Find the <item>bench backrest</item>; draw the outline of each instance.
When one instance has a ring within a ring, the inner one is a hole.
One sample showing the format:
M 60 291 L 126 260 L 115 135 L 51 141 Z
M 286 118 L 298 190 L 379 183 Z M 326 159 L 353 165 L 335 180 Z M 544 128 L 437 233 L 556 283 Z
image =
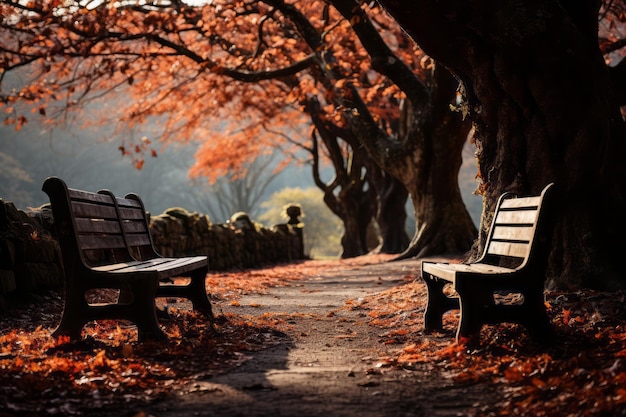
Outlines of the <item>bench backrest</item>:
M 131 193 L 122 198 L 116 198 L 120 220 L 127 244 L 132 256 L 138 260 L 152 259 L 161 256 L 155 251 L 149 227 L 149 221 L 147 217 L 145 208 L 142 201 L 138 195 Z
M 499 199 L 485 247 L 483 256 L 479 262 L 520 268 L 529 262 L 538 233 L 539 226 L 546 197 L 553 184 L 548 184 L 539 196 L 523 197 L 517 198 L 508 193 L 503 194 Z
M 92 266 L 105 264 L 131 261 L 132 259 L 127 249 L 125 238 L 118 217 L 115 198 L 108 191 L 102 191 L 95 193 L 68 188 L 64 181 L 56 177 L 51 177 L 45 180 L 42 189 L 49 196 L 59 241 L 62 250 L 64 265 L 69 268 L 75 262 L 80 260 L 84 265 Z

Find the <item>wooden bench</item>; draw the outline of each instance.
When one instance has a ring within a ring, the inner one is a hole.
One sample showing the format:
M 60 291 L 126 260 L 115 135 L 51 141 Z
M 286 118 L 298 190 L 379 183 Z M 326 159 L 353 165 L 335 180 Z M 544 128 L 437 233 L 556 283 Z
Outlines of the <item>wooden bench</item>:
M 158 324 L 155 297 L 179 297 L 189 299 L 195 309 L 205 314 L 212 322 L 213 316 L 205 285 L 208 264 L 206 256 L 171 258 L 161 257 L 154 248 L 149 230 L 149 224 L 142 201 L 136 194 L 128 194 L 123 198 L 115 197 L 110 191 L 102 190 L 95 193 L 68 188 L 64 181 L 54 176 L 45 180 L 42 189 L 49 196 L 59 243 L 61 248 L 65 278 L 65 305 L 60 323 L 53 336 L 67 335 L 72 339 L 80 339 L 84 325 L 93 320 L 111 319 L 116 320 L 129 320 L 137 324 L 139 340 L 153 339 L 162 340 L 168 338 Z M 86 294 L 90 289 L 119 289 L 119 296 L 116 302 L 101 304 L 92 304 L 87 301 Z M 185 277 L 187 282 L 180 284 L 174 284 L 173 277 Z
M 422 277 L 427 284 L 428 301 L 425 313 L 425 331 L 442 331 L 442 316 L 447 311 L 460 308 L 460 319 L 456 336 L 458 341 L 476 342 L 482 325 L 509 322 L 523 324 L 535 340 L 548 340 L 551 335 L 551 326 L 545 307 L 544 291 L 545 271 L 549 249 L 548 244 L 551 237 L 552 222 L 545 206 L 547 197 L 554 184 L 548 184 L 539 196 L 515 198 L 509 193 L 503 194 L 499 199 L 482 257 L 476 263 L 466 264 L 422 262 Z M 443 288 L 449 283 L 459 296 L 446 295 Z M 507 295 L 518 298 L 517 303 L 496 301 Z

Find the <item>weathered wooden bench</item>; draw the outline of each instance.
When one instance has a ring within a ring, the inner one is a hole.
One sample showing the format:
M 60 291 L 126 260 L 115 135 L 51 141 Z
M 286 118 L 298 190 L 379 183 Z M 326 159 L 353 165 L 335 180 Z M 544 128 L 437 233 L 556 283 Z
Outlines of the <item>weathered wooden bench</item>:
M 128 194 L 124 198 L 116 197 L 109 191 L 102 190 L 95 193 L 68 188 L 64 181 L 54 176 L 45 180 L 42 189 L 49 196 L 59 243 L 61 248 L 65 278 L 65 305 L 60 323 L 53 336 L 67 335 L 72 339 L 80 339 L 83 326 L 90 321 L 107 319 L 132 321 L 137 325 L 139 340 L 153 339 L 162 340 L 168 338 L 158 324 L 155 297 L 179 297 L 189 299 L 194 308 L 213 320 L 212 310 L 205 286 L 208 263 L 206 256 L 167 258 L 160 256 L 154 248 L 150 234 L 146 211 L 140 198 L 134 194 Z M 88 303 L 86 295 L 89 290 L 106 288 L 120 290 L 117 302 L 101 303 Z M 183 284 L 177 284 L 172 280 L 176 277 L 185 278 Z
M 545 307 L 544 291 L 545 273 L 552 227 L 545 201 L 554 184 L 548 184 L 539 196 L 515 198 L 509 193 L 503 194 L 499 199 L 482 257 L 475 263 L 466 264 L 422 262 L 422 277 L 427 286 L 428 300 L 425 315 L 425 331 L 442 331 L 442 316 L 447 311 L 460 308 L 460 320 L 456 334 L 457 340 L 475 343 L 483 325 L 509 322 L 524 325 L 535 340 L 547 340 L 551 335 L 551 326 Z M 444 287 L 449 283 L 459 296 L 445 294 Z M 517 302 L 504 302 L 507 294 Z

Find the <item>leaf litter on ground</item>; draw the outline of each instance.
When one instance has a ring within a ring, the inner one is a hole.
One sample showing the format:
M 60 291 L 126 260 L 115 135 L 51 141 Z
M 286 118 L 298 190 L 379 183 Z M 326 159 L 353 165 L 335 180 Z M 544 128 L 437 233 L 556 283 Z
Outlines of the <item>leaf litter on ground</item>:
M 0 411 L 0 417 L 15 416 L 97 414 L 95 410 L 139 410 L 144 406 L 189 386 L 190 381 L 206 379 L 240 365 L 249 359 L 251 353 L 281 343 L 293 324 L 289 313 L 261 313 L 255 315 L 230 313 L 218 315 L 215 330 L 203 317 L 188 309 L 183 300 L 169 299 L 164 301 L 178 307 L 168 307 L 169 318 L 160 321 L 169 338 L 166 342 L 136 343 L 136 327 L 127 322 L 103 321 L 90 323 L 84 330 L 82 341 L 71 342 L 64 338 L 55 339 L 50 335 L 63 310 L 61 294 L 51 293 L 30 304 L 13 309 L 0 318 Z M 414 274 L 405 274 L 401 285 L 355 300 L 347 300 L 343 308 L 363 311 L 369 325 L 379 329 L 380 345 L 397 346 L 394 354 L 378 358 L 378 366 L 403 369 L 426 365 L 448 377 L 456 384 L 488 384 L 501 388 L 504 401 L 480 410 L 481 416 L 613 416 L 626 415 L 626 294 L 622 292 L 603 293 L 587 290 L 568 293 L 548 292 L 546 305 L 558 338 L 552 345 L 542 346 L 533 342 L 522 327 L 510 324 L 484 326 L 478 347 L 471 348 L 453 340 L 459 311 L 444 315 L 444 333 L 423 334 L 423 314 L 427 294 L 417 269 Z M 235 307 L 242 294 L 266 294 L 272 287 L 287 286 L 307 277 L 324 275 L 326 271 L 346 270 L 370 263 L 383 262 L 391 258 L 370 256 L 351 260 L 309 261 L 258 269 L 212 273 L 206 279 L 213 299 L 229 302 Z

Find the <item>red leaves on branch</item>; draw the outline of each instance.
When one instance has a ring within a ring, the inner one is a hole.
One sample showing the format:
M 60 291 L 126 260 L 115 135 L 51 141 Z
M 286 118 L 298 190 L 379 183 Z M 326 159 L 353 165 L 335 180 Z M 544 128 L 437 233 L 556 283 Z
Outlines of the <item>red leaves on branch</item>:
M 357 87 L 374 119 L 380 122 L 381 129 L 388 129 L 399 116 L 398 102 L 403 96 L 398 87 L 372 69 L 371 59 L 348 24 L 337 11 L 319 0 L 314 0 L 279 6 L 261 2 L 208 1 L 194 6 L 181 2 L 166 2 L 154 8 L 150 3 L 116 2 L 74 2 L 72 7 L 58 7 L 59 0 L 42 0 L 28 3 L 32 6 L 27 14 L 21 2 L 5 2 L 3 12 L 8 18 L 0 55 L 0 65 L 5 72 L 19 71 L 26 67 L 32 76 L 17 80 L 20 88 L 6 98 L 22 107 L 38 108 L 46 120 L 64 121 L 77 115 L 88 126 L 116 125 L 118 137 L 127 137 L 129 131 L 141 125 L 163 143 L 195 141 L 206 144 L 199 149 L 191 175 L 206 176 L 212 181 L 230 173 L 233 167 L 245 166 L 260 156 L 277 149 L 283 152 L 285 163 L 300 158 L 299 151 L 311 147 L 307 131 L 312 119 L 302 108 L 311 97 L 317 97 L 323 106 L 320 116 L 340 126 L 344 124 L 334 73 L 341 73 Z M 382 9 L 364 4 L 380 32 L 399 58 L 420 73 L 424 56 Z M 80 109 L 95 102 L 103 111 L 82 118 Z M 324 60 L 309 58 L 323 53 L 329 58 Z M 139 168 L 139 160 L 132 159 Z

